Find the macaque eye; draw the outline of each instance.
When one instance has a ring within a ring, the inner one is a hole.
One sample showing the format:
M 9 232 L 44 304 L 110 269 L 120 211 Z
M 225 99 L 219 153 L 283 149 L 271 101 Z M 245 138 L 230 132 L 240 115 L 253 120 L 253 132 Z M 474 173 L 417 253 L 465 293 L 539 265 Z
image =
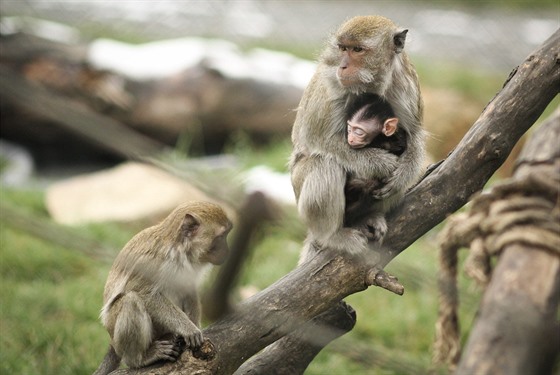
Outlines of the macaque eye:
M 349 125 L 347 128 L 348 134 L 353 134 L 356 136 L 361 137 L 365 135 L 366 133 L 365 131 L 359 128 Z
M 339 44 L 338 43 L 338 48 L 339 50 L 345 52 L 343 51 L 347 51 L 347 47 L 343 45 Z
M 361 52 L 363 51 L 363 47 L 362 47 L 357 46 L 353 48 L 353 51 L 356 52 Z
M 361 136 L 365 135 L 365 132 L 363 130 L 359 129 L 355 129 L 354 131 L 354 135 L 355 133 L 356 135 L 361 137 Z

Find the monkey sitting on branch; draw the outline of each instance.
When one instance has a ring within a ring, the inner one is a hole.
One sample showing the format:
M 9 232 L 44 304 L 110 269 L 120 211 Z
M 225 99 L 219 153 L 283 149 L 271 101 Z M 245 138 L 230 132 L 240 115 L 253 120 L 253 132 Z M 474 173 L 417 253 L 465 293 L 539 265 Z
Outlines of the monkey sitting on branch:
M 145 367 L 160 361 L 175 361 L 186 348 L 194 350 L 202 346 L 203 338 L 200 328 L 200 301 L 198 295 L 198 288 L 207 269 L 210 264 L 218 265 L 224 262 L 229 252 L 227 236 L 233 226 L 222 208 L 216 204 L 205 202 L 188 202 L 178 207 L 160 223 L 144 230 L 133 237 L 118 254 L 109 273 L 104 292 L 104 303 L 101 313 L 101 321 L 108 331 L 111 338 L 109 350 L 94 375 L 108 374 L 119 367 L 121 360 L 131 368 Z
M 423 109 L 417 75 L 403 48 L 408 30 L 397 27 L 391 20 L 380 16 L 358 16 L 344 22 L 330 40 L 321 55 L 317 69 L 301 100 L 292 132 L 293 151 L 289 163 L 294 191 L 297 199 L 298 211 L 310 230 L 303 256 L 316 247 L 312 243 L 335 250 L 358 254 L 367 248 L 368 237 L 380 245 L 387 230 L 384 213 L 398 203 L 419 175 L 424 155 L 424 132 L 421 124 Z M 349 146 L 346 139 L 347 121 L 354 113 L 356 104 L 375 94 L 389 103 L 399 121 L 399 129 L 407 144 L 400 156 L 378 147 L 366 147 L 356 150 Z M 381 212 L 374 212 L 367 221 L 368 231 L 345 225 L 346 200 L 345 189 L 348 176 L 364 181 L 379 180 L 385 183 L 370 193 L 372 197 L 380 201 L 379 208 Z

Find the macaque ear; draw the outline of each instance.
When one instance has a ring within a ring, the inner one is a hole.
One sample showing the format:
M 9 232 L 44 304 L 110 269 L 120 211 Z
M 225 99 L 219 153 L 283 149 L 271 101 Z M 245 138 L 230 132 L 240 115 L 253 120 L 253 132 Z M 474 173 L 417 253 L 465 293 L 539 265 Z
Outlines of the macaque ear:
M 200 225 L 199 221 L 192 215 L 190 214 L 186 214 L 183 220 L 183 222 L 181 226 L 181 230 L 184 236 L 190 238 L 192 238 L 197 232 Z
M 398 118 L 394 117 L 395 118 L 389 118 L 385 121 L 383 125 L 382 132 L 385 136 L 391 136 L 396 132 L 398 123 Z
M 395 51 L 397 53 L 401 53 L 404 48 L 405 44 L 406 36 L 408 32 L 408 28 L 403 30 L 395 34 L 393 38 L 394 39 Z

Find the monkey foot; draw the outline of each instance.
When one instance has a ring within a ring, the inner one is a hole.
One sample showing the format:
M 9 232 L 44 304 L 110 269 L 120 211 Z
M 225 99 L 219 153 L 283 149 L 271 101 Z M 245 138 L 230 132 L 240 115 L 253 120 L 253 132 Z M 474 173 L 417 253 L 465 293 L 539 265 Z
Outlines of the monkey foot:
M 369 241 L 381 244 L 387 232 L 388 228 L 384 217 L 376 217 L 368 220 L 364 226 L 362 231 L 368 239 Z

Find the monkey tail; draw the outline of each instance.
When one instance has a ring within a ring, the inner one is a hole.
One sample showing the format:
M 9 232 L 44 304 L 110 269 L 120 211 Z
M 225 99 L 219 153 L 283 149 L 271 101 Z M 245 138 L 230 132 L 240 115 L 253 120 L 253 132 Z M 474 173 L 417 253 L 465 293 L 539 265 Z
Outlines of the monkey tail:
M 121 359 L 115 351 L 112 345 L 109 345 L 108 350 L 102 362 L 97 369 L 92 375 L 106 375 L 112 372 L 118 368 L 120 364 Z

